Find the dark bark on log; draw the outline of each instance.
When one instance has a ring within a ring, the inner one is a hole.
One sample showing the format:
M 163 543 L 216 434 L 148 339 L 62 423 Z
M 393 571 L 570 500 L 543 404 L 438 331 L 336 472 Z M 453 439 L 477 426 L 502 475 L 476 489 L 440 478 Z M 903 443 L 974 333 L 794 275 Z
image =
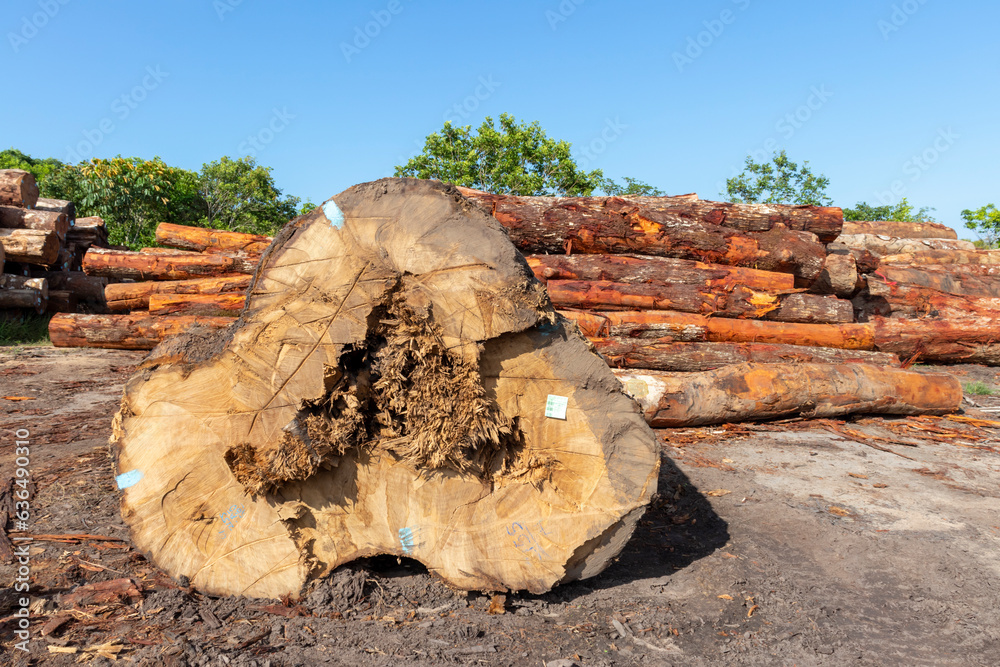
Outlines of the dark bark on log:
M 23 229 L 0 229 L 0 243 L 5 249 L 6 261 L 45 266 L 49 265 L 57 260 L 60 248 L 59 241 L 55 232 Z
M 848 235 L 868 234 L 913 239 L 931 238 L 956 240 L 958 236 L 954 229 L 938 223 L 901 222 L 897 221 L 844 221 L 841 234 Z
M 753 289 L 776 292 L 794 289 L 794 278 L 791 274 L 762 271 L 750 268 L 727 266 L 680 259 L 649 256 L 588 255 L 530 255 L 526 258 L 536 277 L 543 282 L 550 280 L 608 281 L 634 284 L 650 282 L 695 285 L 705 288 L 728 288 L 740 285 Z
M 222 255 L 193 254 L 177 255 L 150 255 L 137 252 L 91 248 L 84 257 L 83 268 L 87 274 L 119 279 L 150 280 L 179 280 L 202 277 L 219 277 L 236 274 L 253 274 L 258 261 L 244 258 Z
M 0 227 L 8 229 L 24 229 L 54 232 L 60 240 L 65 239 L 70 226 L 68 217 L 63 213 L 38 210 L 32 210 L 7 206 L 0 206 Z
M 0 170 L 0 205 L 7 206 L 13 206 L 30 209 L 37 204 L 39 192 L 35 176 L 29 172 L 15 169 Z
M 751 362 L 772 364 L 793 363 L 868 363 L 886 366 L 900 366 L 899 359 L 893 354 L 860 350 L 850 350 L 792 345 L 776 345 L 759 343 L 663 342 L 646 339 L 619 339 L 592 339 L 593 344 L 613 368 L 624 368 L 692 372 L 712 370 L 720 367 Z
M 185 226 L 166 223 L 161 223 L 156 230 L 156 241 L 162 245 L 201 252 L 244 253 L 251 255 L 260 255 L 271 243 L 272 237 L 252 234 Z
M 77 295 L 69 291 L 57 290 L 49 290 L 46 313 L 76 313 L 79 301 Z
M 178 281 L 153 281 L 137 283 L 117 283 L 108 285 L 104 292 L 108 309 L 114 312 L 149 308 L 150 294 L 217 294 L 229 292 L 244 292 L 250 285 L 251 277 L 244 275 L 222 278 L 208 278 Z
M 1000 318 L 1000 297 L 980 297 L 955 295 L 932 288 L 900 283 L 887 283 L 871 276 L 868 281 L 868 293 L 870 297 L 883 301 L 888 304 L 891 315 L 904 317 L 959 318 L 973 317 Z
M 71 201 L 46 198 L 39 198 L 35 207 L 35 210 L 59 213 L 65 214 L 69 221 L 70 227 L 74 226 L 76 218 L 76 212 L 75 203 Z
M 54 316 L 49 325 L 50 339 L 55 347 L 88 347 L 118 349 L 151 350 L 168 337 L 187 332 L 205 332 L 225 328 L 234 323 L 234 319 L 230 317 L 152 317 L 147 312 L 127 315 L 98 315 L 64 314 Z
M 31 278 L 7 274 L 0 274 L 0 309 L 30 309 L 40 313 L 45 312 L 49 290 L 47 280 L 40 278 Z
M 680 342 L 724 342 L 773 344 L 865 350 L 875 350 L 873 324 L 793 324 L 755 320 L 731 319 L 665 311 L 615 312 L 560 311 L 562 315 L 575 322 L 586 336 L 592 338 L 609 337 L 659 339 Z
M 50 272 L 37 270 L 32 272 L 32 276 L 47 279 L 50 290 L 68 291 L 76 295 L 78 299 L 94 303 L 104 304 L 104 291 L 108 283 L 108 278 L 89 276 L 81 272 Z
M 927 374 L 863 364 L 747 364 L 694 374 L 664 374 L 615 371 L 625 388 L 640 404 L 648 423 L 655 428 L 673 428 L 797 417 L 828 418 L 860 413 L 914 415 L 923 414 L 947 414 L 959 411 L 963 395 L 961 384 L 952 376 L 944 374 Z

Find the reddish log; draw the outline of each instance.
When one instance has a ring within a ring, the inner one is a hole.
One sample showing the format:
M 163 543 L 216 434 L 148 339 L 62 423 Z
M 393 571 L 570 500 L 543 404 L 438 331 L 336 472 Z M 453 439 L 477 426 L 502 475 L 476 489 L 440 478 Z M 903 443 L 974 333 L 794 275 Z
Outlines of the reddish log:
M 987 265 L 991 266 L 1000 265 L 1000 251 L 980 250 L 928 250 L 919 252 L 885 256 L 880 259 L 880 266 L 901 266 L 944 265 L 960 264 Z
M 97 249 L 92 247 L 87 253 L 83 262 L 83 268 L 87 274 L 119 279 L 150 280 L 178 280 L 211 276 L 218 277 L 235 274 L 253 274 L 258 260 L 224 255 L 191 254 L 179 255 L 152 255 L 129 251 Z
M 868 234 L 913 239 L 931 238 L 956 240 L 958 236 L 954 230 L 944 225 L 936 223 L 906 222 L 896 221 L 844 221 L 841 234 L 850 235 Z
M 236 317 L 245 304 L 245 295 L 242 291 L 235 293 L 209 294 L 160 294 L 154 293 L 149 296 L 149 315 L 203 315 Z
M 0 229 L 0 243 L 4 248 L 7 261 L 46 266 L 51 264 L 57 260 L 60 247 L 59 240 L 55 232 L 26 229 Z
M 104 291 L 108 309 L 114 312 L 149 308 L 150 294 L 214 294 L 245 291 L 249 286 L 251 277 L 246 275 L 238 275 L 221 278 L 208 278 L 177 281 L 154 281 L 134 283 L 117 283 L 108 285 Z
M 0 170 L 0 205 L 7 206 L 13 206 L 30 209 L 35 207 L 38 201 L 39 192 L 35 176 L 28 171 L 13 169 Z
M 935 317 L 956 318 L 975 317 L 1000 318 L 1000 297 L 977 297 L 951 294 L 932 288 L 901 283 L 888 283 L 878 279 L 868 278 L 868 295 L 888 304 L 890 313 L 894 316 L 913 317 Z
M 838 243 L 842 243 L 851 249 L 866 250 L 877 256 L 883 257 L 909 253 L 915 253 L 927 251 L 952 251 L 956 250 L 969 251 L 975 251 L 975 246 L 971 241 L 930 238 L 917 239 L 899 238 L 866 234 L 858 235 L 842 235 L 837 239 Z
M 50 339 L 55 347 L 87 347 L 121 349 L 150 350 L 168 337 L 201 328 L 207 331 L 227 327 L 235 321 L 232 317 L 201 317 L 197 316 L 177 317 L 152 317 L 147 312 L 127 315 L 97 315 L 63 314 L 54 316 L 49 323 Z
M 201 252 L 244 253 L 251 255 L 260 255 L 270 244 L 273 238 L 259 235 L 178 225 L 162 222 L 156 229 L 156 241 L 162 245 Z
M 874 275 L 868 277 L 868 284 L 872 285 L 880 281 L 884 283 L 897 283 L 933 289 L 949 294 L 975 297 L 1000 298 L 1000 266 L 992 267 L 980 267 L 976 265 L 961 265 L 953 267 L 933 266 L 913 268 L 889 266 L 882 268 Z M 977 274 L 957 270 L 966 267 L 974 267 L 988 270 Z

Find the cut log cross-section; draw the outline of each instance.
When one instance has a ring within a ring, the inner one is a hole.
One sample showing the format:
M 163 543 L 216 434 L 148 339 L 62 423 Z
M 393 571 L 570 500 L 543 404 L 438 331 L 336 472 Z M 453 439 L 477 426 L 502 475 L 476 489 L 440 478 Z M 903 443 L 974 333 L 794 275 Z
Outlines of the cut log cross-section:
M 168 572 L 207 592 L 267 596 L 299 593 L 306 582 L 349 560 L 381 553 L 416 558 L 450 585 L 467 589 L 548 591 L 555 584 L 599 573 L 621 549 L 656 488 L 659 457 L 656 440 L 608 367 L 552 309 L 542 289 L 499 225 L 443 183 L 410 179 L 388 179 L 353 187 L 285 227 L 264 255 L 240 318 L 220 336 L 181 336 L 165 343 L 127 385 L 112 437 L 124 516 L 136 544 Z
M 34 265 L 47 266 L 57 261 L 60 247 L 56 232 L 26 229 L 0 229 L 0 243 L 4 248 L 7 261 Z
M 28 229 L 54 232 L 59 239 L 65 239 L 70 226 L 70 220 L 66 214 L 62 212 L 24 209 L 8 206 L 0 206 L 0 227 L 10 229 Z
M 9 169 L 0 171 L 0 205 L 13 206 L 30 209 L 38 203 L 39 191 L 35 177 L 32 173 L 22 170 Z

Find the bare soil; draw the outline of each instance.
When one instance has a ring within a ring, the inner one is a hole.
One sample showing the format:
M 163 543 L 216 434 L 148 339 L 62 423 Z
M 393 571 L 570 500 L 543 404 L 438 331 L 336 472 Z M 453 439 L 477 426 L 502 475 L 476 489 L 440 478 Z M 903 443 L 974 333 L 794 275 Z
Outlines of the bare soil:
M 820 420 L 662 431 L 663 459 L 658 496 L 618 561 L 597 578 L 562 586 L 547 594 L 493 596 L 449 590 L 415 561 L 377 558 L 346 565 L 299 600 L 257 600 L 209 597 L 170 579 L 131 547 L 119 514 L 118 497 L 106 443 L 123 384 L 144 355 L 132 352 L 30 348 L 0 350 L 0 427 L 0 489 L 15 472 L 14 431 L 29 430 L 33 489 L 27 534 L 47 536 L 30 544 L 32 611 L 30 653 L 15 649 L 16 564 L 0 564 L 0 665 L 134 664 L 139 665 L 401 665 L 436 664 L 539 665 L 995 665 L 1000 663 L 1000 426 L 967 419 L 1000 420 L 1000 398 L 974 395 L 958 420 L 937 418 Z M 1000 377 L 994 368 L 960 366 L 940 369 L 970 381 L 1000 387 Z M 107 585 L 123 594 L 98 601 L 84 585 L 131 578 L 135 595 L 127 597 L 128 581 Z M 13 539 L 23 536 L 12 522 L 6 528 Z M 110 539 L 52 537 L 82 534 Z

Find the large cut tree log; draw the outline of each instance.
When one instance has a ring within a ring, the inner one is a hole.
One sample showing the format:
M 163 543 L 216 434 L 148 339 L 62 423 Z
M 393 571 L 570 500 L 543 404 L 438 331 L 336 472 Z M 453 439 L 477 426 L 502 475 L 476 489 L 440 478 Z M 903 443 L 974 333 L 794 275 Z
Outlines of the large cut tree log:
M 434 181 L 387 179 L 351 188 L 283 229 L 265 255 L 240 319 L 221 336 L 186 336 L 168 341 L 127 385 L 112 442 L 123 495 L 122 508 L 136 545 L 166 571 L 207 592 L 259 596 L 298 595 L 307 581 L 353 559 L 382 553 L 415 558 L 452 586 L 469 589 L 546 591 L 557 583 L 597 574 L 617 555 L 656 488 L 659 454 L 656 440 L 604 362 L 552 310 L 542 288 L 499 226 L 451 188 Z
M 644 373 L 630 371 L 615 371 L 627 390 L 641 405 L 648 423 L 655 428 L 671 428 L 795 417 L 820 418 L 837 417 L 853 413 L 895 414 L 899 415 L 946 414 L 959 411 L 963 395 L 961 384 L 952 375 L 928 374 L 864 364 L 747 364 L 694 374 Z
M 218 277 L 236 274 L 253 274 L 258 260 L 219 254 L 199 254 L 155 255 L 130 251 L 110 250 L 91 247 L 84 258 L 83 267 L 86 274 L 118 279 L 149 280 L 179 280 L 213 276 Z
M 229 292 L 244 292 L 249 286 L 252 278 L 247 275 L 239 275 L 221 278 L 207 278 L 177 281 L 152 281 L 133 283 L 116 283 L 108 285 L 104 291 L 108 309 L 113 312 L 149 308 L 150 294 L 219 294 Z
M 825 207 L 757 204 L 735 204 L 700 200 L 695 194 L 671 197 L 625 196 L 626 200 L 643 208 L 715 225 L 723 226 L 742 231 L 768 231 L 780 224 L 789 229 L 814 233 L 824 242 L 833 241 L 841 232 L 843 214 L 841 208 Z M 558 206 L 602 206 L 608 198 L 598 197 L 513 197 L 505 195 L 495 195 L 467 188 L 459 188 L 463 195 L 478 202 L 492 214 L 499 210 L 501 214 L 529 206 L 545 211 Z
M 8 206 L 0 206 L 0 227 L 10 229 L 26 229 L 55 232 L 59 239 L 64 239 L 70 227 L 70 220 L 64 213 L 40 210 L 32 210 Z
M 898 238 L 868 234 L 842 235 L 836 240 L 852 249 L 864 250 L 881 257 L 921 252 L 930 250 L 951 251 L 957 250 L 974 251 L 976 247 L 971 241 L 932 238 L 916 239 Z
M 43 278 L 31 278 L 7 274 L 0 274 L 0 309 L 12 308 L 34 310 L 39 313 L 45 312 L 48 303 L 49 289 L 47 281 Z
M 873 322 L 875 339 L 877 349 L 895 353 L 904 358 L 915 357 L 921 361 L 944 363 L 960 363 L 981 364 L 995 366 L 1000 365 L 1000 317 L 963 318 L 909 320 L 905 319 L 875 318 Z
M 564 316 L 574 321 L 585 335 L 591 338 L 639 338 L 668 340 L 678 342 L 722 342 L 775 344 L 862 350 L 875 350 L 873 324 L 792 324 L 754 320 L 731 319 L 665 311 L 621 312 L 560 311 Z
M 536 277 L 543 282 L 551 280 L 609 281 L 627 283 L 639 283 L 652 282 L 693 285 L 705 288 L 728 288 L 739 285 L 758 290 L 777 292 L 794 289 L 794 277 L 790 274 L 770 272 L 747 268 L 727 266 L 680 259 L 648 256 L 586 255 L 531 255 L 526 258 Z
M 1000 264 L 1000 251 L 980 250 L 924 250 L 924 251 L 885 256 L 881 258 L 880 266 L 911 266 L 965 264 L 995 266 Z
M 936 289 L 903 283 L 888 283 L 870 278 L 868 282 L 868 294 L 887 303 L 893 316 L 958 318 L 973 317 L 1000 318 L 1000 297 L 977 297 L 950 294 Z
M 806 284 L 813 282 L 821 273 L 826 252 L 813 233 L 789 230 L 780 223 L 767 232 L 746 233 L 656 210 L 619 198 L 537 198 L 494 195 L 476 196 L 472 198 L 505 226 L 516 246 L 524 253 L 554 254 L 640 254 L 689 259 L 732 266 L 740 266 L 794 274 Z
M 842 235 L 876 235 L 910 239 L 958 239 L 957 233 L 949 227 L 940 223 L 888 221 L 844 221 Z
M 985 269 L 993 269 L 993 273 L 983 272 L 978 274 L 952 269 L 961 269 L 963 265 L 958 265 L 954 267 L 930 266 L 915 268 L 890 266 L 882 267 L 875 276 L 869 276 L 867 283 L 871 286 L 880 279 L 884 282 L 897 283 L 934 289 L 950 294 L 974 297 L 1000 298 L 1000 267 L 981 267 Z M 966 267 L 979 265 L 964 265 Z
M 92 246 L 105 248 L 108 247 L 108 233 L 103 219 L 98 217 L 78 218 L 67 234 L 67 242 L 74 243 L 85 246 Z
M 71 227 L 75 224 L 76 216 L 76 212 L 75 203 L 71 201 L 47 198 L 39 198 L 35 207 L 33 207 L 37 210 L 64 214 L 67 218 Z
M 0 229 L 0 243 L 4 248 L 7 261 L 44 266 L 50 265 L 58 259 L 60 244 L 55 232 L 24 229 Z
M 858 262 L 853 252 L 842 244 L 831 243 L 827 247 L 828 254 L 824 262 L 823 270 L 815 282 L 808 287 L 810 292 L 820 294 L 830 294 L 845 298 L 851 298 L 863 285 L 860 277 Z
M 245 253 L 251 255 L 260 255 L 270 245 L 272 238 L 267 236 L 178 225 L 169 223 L 162 223 L 157 227 L 155 235 L 157 243 L 171 247 L 202 252 Z
M 707 371 L 725 366 L 750 362 L 778 364 L 785 363 L 867 363 L 885 366 L 900 366 L 898 356 L 890 353 L 792 345 L 779 345 L 758 343 L 668 342 L 647 339 L 627 338 L 608 339 L 591 339 L 595 347 L 606 358 L 612 367 L 687 372 Z
M 732 317 L 790 322 L 817 323 L 853 322 L 854 314 L 851 302 L 831 297 L 806 294 L 771 295 L 738 286 L 730 290 L 711 290 L 692 285 L 651 282 L 636 284 L 623 283 L 549 280 L 546 288 L 556 307 L 598 310 L 634 309 L 647 310 L 669 310 Z
M 184 333 L 203 336 L 212 331 L 229 327 L 235 321 L 230 317 L 154 317 L 146 313 L 101 315 L 85 314 L 63 314 L 53 317 L 49 324 L 49 333 L 52 344 L 57 347 L 89 347 L 114 349 L 151 350 L 168 338 Z
M 208 294 L 150 294 L 148 307 L 150 315 L 190 315 L 237 316 L 245 303 L 245 296 L 243 292 L 234 293 Z
M 39 192 L 35 176 L 29 172 L 15 169 L 0 170 L 0 205 L 7 206 L 13 206 L 31 209 L 38 203 Z
M 105 278 L 91 276 L 78 272 L 57 272 L 34 270 L 31 275 L 38 278 L 45 278 L 51 290 L 72 292 L 78 299 L 103 304 L 104 302 L 104 292 L 109 280 Z

